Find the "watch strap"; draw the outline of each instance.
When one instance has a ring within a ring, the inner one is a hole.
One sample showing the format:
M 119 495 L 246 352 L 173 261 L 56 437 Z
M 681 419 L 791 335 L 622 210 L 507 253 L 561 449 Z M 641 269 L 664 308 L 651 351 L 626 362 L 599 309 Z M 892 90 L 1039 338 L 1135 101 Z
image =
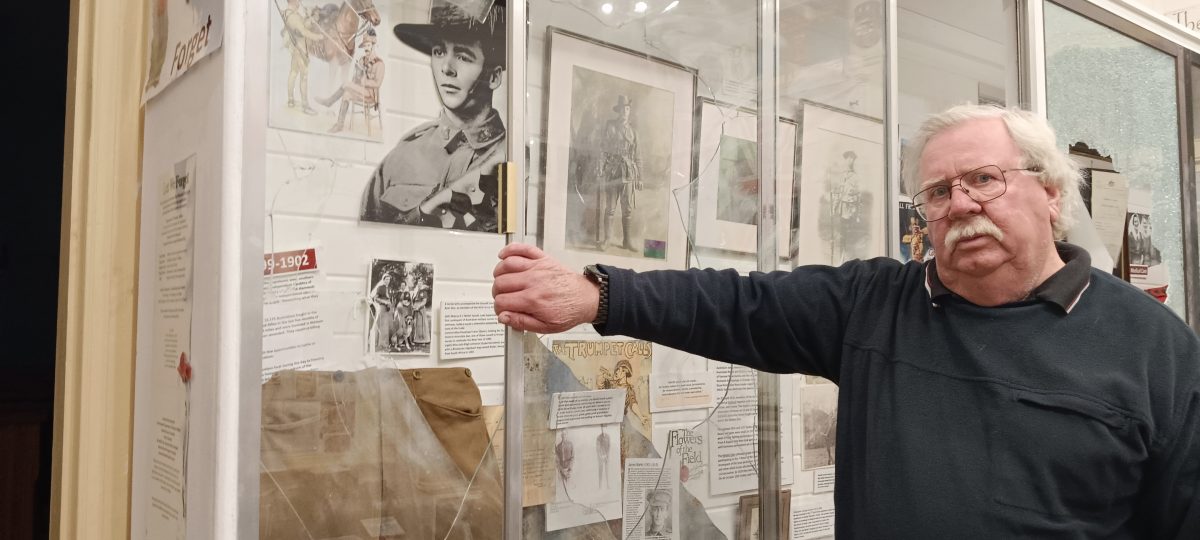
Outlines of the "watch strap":
M 596 318 L 590 323 L 594 325 L 602 325 L 606 323 L 608 318 L 609 304 L 609 276 L 598 266 L 594 264 L 584 267 L 584 275 L 590 280 L 598 285 L 599 289 L 599 301 L 597 309 Z

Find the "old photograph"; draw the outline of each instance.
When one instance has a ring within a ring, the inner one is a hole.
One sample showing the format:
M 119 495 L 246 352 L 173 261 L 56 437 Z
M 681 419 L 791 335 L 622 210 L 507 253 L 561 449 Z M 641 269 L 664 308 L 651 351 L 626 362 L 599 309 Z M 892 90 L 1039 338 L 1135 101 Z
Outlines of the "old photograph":
M 701 131 L 698 154 L 699 169 L 696 202 L 695 242 L 699 246 L 748 253 L 757 252 L 757 228 L 760 203 L 759 183 L 758 119 L 754 112 L 706 100 L 701 107 Z M 793 189 L 796 124 L 789 120 L 780 119 L 777 129 L 776 200 L 778 249 L 781 256 L 787 253 L 788 232 L 792 214 L 791 194 Z
M 912 261 L 923 262 L 933 258 L 934 252 L 929 235 L 927 224 L 914 208 L 910 198 L 901 194 L 899 205 L 899 256 L 899 261 L 904 262 Z
M 367 351 L 378 354 L 429 355 L 432 331 L 433 287 L 434 271 L 433 264 L 377 259 L 371 263 L 368 286 Z
M 643 530 L 643 537 L 647 539 L 666 539 L 671 538 L 675 525 L 672 518 L 674 502 L 671 489 L 646 489 L 644 498 L 646 506 Z
M 272 127 L 321 134 L 327 134 L 379 142 L 383 136 L 380 91 L 386 75 L 380 40 L 390 37 L 391 29 L 382 25 L 384 0 L 377 6 L 374 0 L 281 0 L 270 3 L 270 93 L 268 119 Z
M 836 446 L 838 386 L 829 384 L 803 386 L 800 390 L 801 401 L 800 401 L 803 444 L 802 455 L 803 470 L 808 470 L 835 465 Z
M 567 247 L 579 250 L 595 250 L 612 255 L 664 259 L 665 251 L 651 248 L 651 243 L 666 243 L 670 200 L 670 168 L 673 95 L 662 89 L 577 66 L 573 74 L 571 107 L 572 127 L 568 167 L 568 191 L 580 194 L 580 198 L 568 198 L 566 230 Z
M 1127 238 L 1129 257 L 1129 263 L 1133 265 L 1154 266 L 1162 263 L 1161 251 L 1153 245 L 1152 228 L 1151 215 L 1144 213 L 1137 213 L 1129 212 L 1127 218 Z
M 683 267 L 687 248 L 684 227 L 688 197 L 686 186 L 691 175 L 693 124 L 694 74 L 690 70 L 553 28 L 549 36 L 550 62 L 547 92 L 546 175 L 544 206 L 544 249 L 567 264 L 605 262 L 641 270 Z
M 433 0 L 427 21 L 404 21 L 381 33 L 407 55 L 416 55 L 430 67 L 426 81 L 435 91 L 438 105 L 426 113 L 432 119 L 403 135 L 370 176 L 361 198 L 360 217 L 361 221 L 485 232 L 497 232 L 498 182 L 497 166 L 506 160 L 506 131 L 502 114 L 494 107 L 505 100 L 503 86 L 506 63 L 506 19 L 504 3 Z M 422 83 L 409 80 L 406 85 Z
M 797 183 L 799 213 L 792 256 L 796 264 L 815 264 L 838 265 L 846 261 L 886 255 L 884 239 L 886 207 L 886 185 L 883 162 L 882 125 L 878 120 L 812 103 L 805 102 L 799 143 L 800 177 Z

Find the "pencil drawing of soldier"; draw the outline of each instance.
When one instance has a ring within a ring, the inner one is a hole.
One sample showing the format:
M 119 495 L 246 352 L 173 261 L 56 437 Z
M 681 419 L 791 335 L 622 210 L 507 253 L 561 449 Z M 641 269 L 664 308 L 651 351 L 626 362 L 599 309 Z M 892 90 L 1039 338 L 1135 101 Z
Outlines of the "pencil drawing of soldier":
M 848 260 L 866 257 L 867 240 L 869 236 L 867 210 L 870 204 L 870 195 L 861 189 L 855 164 L 859 156 L 852 150 L 846 150 L 841 153 L 841 162 L 830 165 L 825 174 L 825 192 L 822 198 L 822 217 L 818 225 L 818 233 L 821 239 L 827 243 L 830 263 L 839 264 Z
M 605 489 L 611 487 L 608 481 L 608 459 L 610 454 L 611 444 L 611 439 L 605 430 L 605 425 L 600 425 L 601 431 L 596 440 L 596 447 L 598 467 L 598 488 Z
M 291 61 L 287 83 L 288 107 L 294 109 L 297 105 L 294 92 L 299 91 L 299 106 L 302 112 L 308 115 L 314 115 L 318 113 L 310 106 L 308 96 L 308 82 L 310 59 L 310 42 L 323 40 L 325 36 L 321 33 L 313 14 L 302 6 L 299 0 L 288 0 L 288 6 L 283 13 L 284 26 L 283 41 L 291 56 Z
M 393 30 L 401 42 L 429 57 L 432 79 L 441 107 L 436 120 L 423 124 L 404 136 L 380 163 L 365 188 L 359 218 L 366 221 L 495 232 L 498 183 L 495 167 L 506 160 L 505 148 L 506 130 L 500 115 L 492 106 L 494 92 L 502 85 L 505 66 L 505 7 L 496 4 L 478 16 L 447 0 L 432 0 L 429 24 L 397 24 Z
M 329 132 L 334 133 L 343 131 L 347 114 L 351 104 L 357 104 L 363 107 L 379 107 L 379 92 L 383 81 L 385 68 L 383 59 L 377 55 L 376 49 L 378 40 L 374 28 L 369 28 L 359 45 L 363 52 L 361 57 L 356 60 L 353 78 L 345 83 L 326 98 L 317 98 L 318 103 L 327 108 L 340 101 L 338 119 Z
M 620 95 L 612 109 L 616 116 L 606 123 L 601 140 L 602 155 L 597 206 L 597 246 L 602 249 L 609 244 L 613 217 L 619 207 L 621 214 L 621 249 L 637 251 L 631 240 L 631 230 L 633 211 L 636 207 L 635 192 L 642 189 L 642 178 L 639 160 L 638 134 L 631 120 L 633 104 L 628 96 Z

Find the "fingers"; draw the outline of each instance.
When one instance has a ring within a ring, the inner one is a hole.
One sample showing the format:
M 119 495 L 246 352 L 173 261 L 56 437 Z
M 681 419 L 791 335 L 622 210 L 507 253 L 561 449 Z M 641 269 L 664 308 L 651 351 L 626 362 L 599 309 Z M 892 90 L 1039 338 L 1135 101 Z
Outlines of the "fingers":
M 496 277 L 493 283 L 492 290 L 492 296 L 495 297 L 500 294 L 511 293 L 527 289 L 529 286 L 530 277 L 523 274 L 504 274 Z
M 549 326 L 526 314 L 506 311 L 498 314 L 498 322 L 519 331 L 528 331 L 538 333 L 551 333 Z
M 501 260 L 494 269 L 493 276 L 496 277 L 506 274 L 521 272 L 531 269 L 535 265 L 535 261 L 521 256 L 511 256 Z
M 504 312 L 518 312 L 525 313 L 530 311 L 533 303 L 529 298 L 529 294 L 522 291 L 497 294 L 494 297 L 494 311 L 498 315 Z
M 545 253 L 537 247 L 528 244 L 516 243 L 506 245 L 502 248 L 498 255 L 500 259 L 505 259 L 512 256 L 519 256 L 531 259 L 541 259 L 546 257 Z

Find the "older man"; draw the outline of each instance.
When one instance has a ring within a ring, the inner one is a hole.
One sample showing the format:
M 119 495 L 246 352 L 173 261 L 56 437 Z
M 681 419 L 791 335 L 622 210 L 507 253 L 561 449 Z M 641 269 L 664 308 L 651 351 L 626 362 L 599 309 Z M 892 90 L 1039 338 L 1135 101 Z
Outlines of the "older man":
M 906 180 L 916 193 L 915 205 L 926 219 L 937 257 L 925 264 L 881 259 L 851 261 L 839 267 L 812 266 L 744 277 L 732 271 L 698 270 L 637 273 L 608 266 L 590 266 L 580 275 L 531 247 L 516 244 L 501 251 L 493 289 L 499 321 L 518 329 L 555 333 L 591 321 L 602 334 L 623 334 L 771 372 L 798 372 L 823 376 L 840 384 L 836 493 L 838 538 L 1200 538 L 1200 340 L 1181 320 L 1144 293 L 1091 266 L 1086 251 L 1056 240 L 1071 223 L 1064 199 L 1074 195 L 1079 179 L 1076 167 L 1056 146 L 1051 127 L 1027 112 L 965 105 L 929 118 L 914 137 Z

